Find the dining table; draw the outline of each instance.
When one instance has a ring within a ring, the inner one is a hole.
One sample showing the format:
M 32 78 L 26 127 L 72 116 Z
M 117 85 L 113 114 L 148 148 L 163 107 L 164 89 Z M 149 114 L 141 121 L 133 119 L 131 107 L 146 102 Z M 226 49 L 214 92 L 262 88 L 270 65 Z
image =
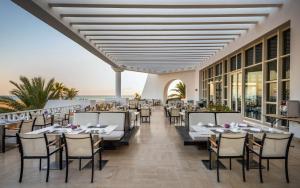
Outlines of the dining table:
M 286 132 L 278 129 L 266 127 L 262 127 L 250 125 L 244 123 L 238 124 L 239 123 L 235 123 L 230 125 L 231 126 L 227 128 L 226 129 L 224 125 L 216 125 L 212 124 L 204 125 L 201 124 L 192 126 L 191 127 L 194 131 L 198 133 L 198 139 L 202 139 L 203 141 L 203 138 L 210 139 L 216 143 L 217 143 L 219 137 L 221 133 L 223 134 L 230 133 L 234 134 L 235 133 L 248 133 L 248 137 L 247 144 L 248 142 L 248 147 L 253 148 L 253 144 L 252 143 L 257 140 L 261 140 L 264 133 L 279 133 L 277 134 L 288 133 Z M 258 168 L 258 163 L 252 158 L 254 157 L 252 153 L 250 153 L 249 156 L 249 168 Z M 213 169 L 216 167 L 216 156 L 213 152 L 212 154 L 210 164 L 211 164 L 210 168 Z M 241 164 L 241 161 L 237 161 L 240 162 Z
M 117 125 L 95 125 L 89 124 L 81 126 L 77 126 L 69 124 L 65 126 L 58 124 L 54 124 L 54 125 L 44 128 L 36 130 L 26 133 L 27 134 L 46 134 L 48 139 L 52 142 L 56 142 L 56 147 L 60 147 L 63 143 L 62 137 L 63 133 L 66 134 L 92 134 L 93 140 L 96 142 L 101 139 L 103 143 L 103 138 L 101 138 L 105 135 L 109 135 L 119 126 Z M 50 164 L 50 169 L 53 170 L 63 169 L 66 165 L 66 161 L 63 160 L 63 153 L 61 152 L 57 152 L 55 156 L 55 160 Z M 43 169 L 45 168 L 44 166 Z

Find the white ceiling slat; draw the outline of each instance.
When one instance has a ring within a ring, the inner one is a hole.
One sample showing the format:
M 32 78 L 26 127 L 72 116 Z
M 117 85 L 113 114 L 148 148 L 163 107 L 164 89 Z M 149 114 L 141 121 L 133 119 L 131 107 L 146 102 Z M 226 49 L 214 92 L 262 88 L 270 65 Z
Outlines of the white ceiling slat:
M 75 41 L 110 64 L 130 70 L 160 74 L 194 69 L 197 64 L 202 63 L 242 35 L 258 23 L 267 18 L 269 14 L 275 11 L 283 5 L 284 0 L 201 0 L 163 0 L 165 1 L 157 0 L 113 0 L 47 0 L 43 1 L 37 0 L 12 0 L 16 3 Z M 47 19 L 47 15 L 51 16 L 51 20 Z M 63 24 L 65 28 L 61 28 Z

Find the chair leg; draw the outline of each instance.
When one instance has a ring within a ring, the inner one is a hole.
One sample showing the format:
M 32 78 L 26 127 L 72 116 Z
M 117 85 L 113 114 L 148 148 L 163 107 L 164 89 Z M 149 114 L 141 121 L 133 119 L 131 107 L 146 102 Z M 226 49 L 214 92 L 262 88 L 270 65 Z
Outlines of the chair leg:
M 242 167 L 243 179 L 244 183 L 246 181 L 245 174 L 245 160 L 243 156 L 242 161 Z
M 259 159 L 259 170 L 260 182 L 263 183 L 262 170 L 262 160 L 260 156 Z
M 246 167 L 247 171 L 248 171 L 250 167 L 249 155 L 249 151 L 250 150 L 246 149 L 246 163 L 247 163 Z
M 171 125 L 171 115 L 169 118 L 169 119 Z
M 289 183 L 289 179 L 288 168 L 288 160 L 286 157 L 285 162 L 285 170 L 286 182 Z
M 92 172 L 91 183 L 93 183 L 94 175 L 94 154 L 92 157 Z
M 82 161 L 80 157 L 79 162 L 79 171 L 81 171 L 81 163 Z
M 212 170 L 211 157 L 211 150 L 209 148 L 209 169 Z
M 219 159 L 217 158 L 216 162 L 217 162 L 216 166 L 217 164 L 217 181 L 220 182 L 219 173 Z
M 66 170 L 65 179 L 65 183 L 69 182 L 68 181 L 68 176 L 69 166 L 68 161 L 69 163 L 68 158 L 67 156 L 66 158 Z
M 269 171 L 269 159 L 267 159 L 267 171 Z
M 20 184 L 22 182 L 23 172 L 24 164 L 24 160 L 25 159 L 21 158 L 21 164 L 20 175 L 19 180 Z
M 49 178 L 50 162 L 50 156 L 48 156 L 47 159 L 47 169 L 46 178 L 46 182 L 48 182 Z
M 63 168 L 63 149 L 60 149 L 59 152 L 59 167 L 61 171 Z
M 230 157 L 229 159 L 229 165 L 230 171 L 232 168 L 232 161 Z
M 41 171 L 42 167 L 42 159 L 40 157 L 39 162 L 39 171 Z
M 99 155 L 98 153 L 99 157 L 99 170 L 102 170 L 102 154 L 100 149 L 99 151 Z

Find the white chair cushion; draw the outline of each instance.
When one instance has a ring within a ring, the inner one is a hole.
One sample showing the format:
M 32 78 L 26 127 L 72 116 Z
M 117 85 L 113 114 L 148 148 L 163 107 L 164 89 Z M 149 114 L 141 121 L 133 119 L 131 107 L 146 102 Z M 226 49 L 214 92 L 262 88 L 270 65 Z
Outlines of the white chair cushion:
M 214 113 L 189 113 L 189 125 L 190 127 L 194 125 L 198 125 L 196 124 L 201 123 L 204 125 L 208 125 L 210 123 L 215 124 L 215 117 Z M 190 129 L 191 131 L 191 128 Z
M 93 125 L 97 125 L 98 124 L 99 114 L 97 113 L 84 112 L 82 113 L 74 113 L 74 115 L 73 124 L 78 125 L 84 125 L 82 126 L 89 124 Z
M 101 134 L 101 138 L 102 136 L 104 140 L 110 141 L 121 140 L 121 139 L 124 135 L 124 131 L 113 131 L 112 133 L 108 135 L 106 134 Z
M 223 124 L 227 123 L 229 124 L 233 122 L 236 123 L 243 123 L 243 118 L 241 113 L 216 113 L 216 117 L 217 121 L 216 123 L 219 125 L 225 125 Z
M 98 123 L 101 125 L 118 125 L 118 127 L 114 130 L 117 131 L 124 131 L 125 121 L 125 113 L 119 113 L 110 112 L 106 113 L 100 113 Z

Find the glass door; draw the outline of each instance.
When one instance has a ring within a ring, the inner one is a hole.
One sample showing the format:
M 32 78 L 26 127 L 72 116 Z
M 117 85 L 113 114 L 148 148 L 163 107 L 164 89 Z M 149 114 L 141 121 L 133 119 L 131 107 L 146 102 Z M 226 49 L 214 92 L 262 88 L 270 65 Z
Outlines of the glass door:
M 231 76 L 231 109 L 234 111 L 241 111 L 241 107 L 242 91 L 242 73 L 240 72 L 236 72 L 238 73 L 233 73 Z

